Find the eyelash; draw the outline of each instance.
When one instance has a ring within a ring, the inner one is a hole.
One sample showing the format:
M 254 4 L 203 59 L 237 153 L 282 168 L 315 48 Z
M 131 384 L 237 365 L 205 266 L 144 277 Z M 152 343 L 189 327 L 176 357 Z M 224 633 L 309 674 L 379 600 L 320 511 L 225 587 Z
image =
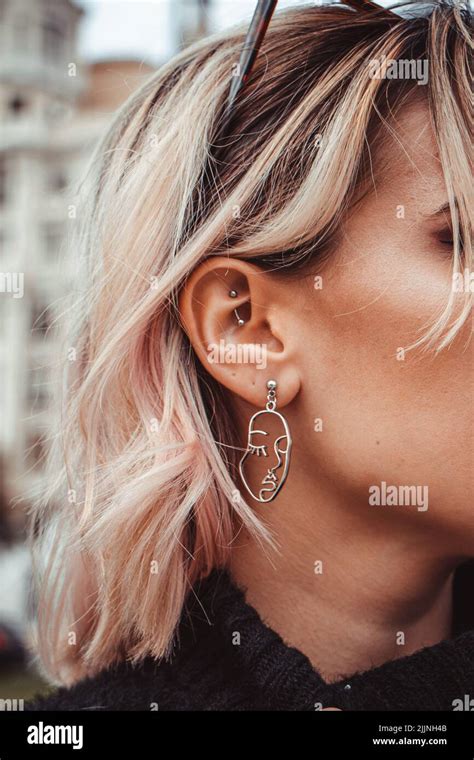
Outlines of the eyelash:
M 267 456 L 267 449 L 266 445 L 264 445 L 254 446 L 253 444 L 249 444 L 249 449 L 250 453 L 255 454 L 259 457 L 262 452 L 264 456 Z
M 453 238 L 452 231 L 449 229 L 444 229 L 439 235 L 439 241 L 444 245 L 446 245 L 452 247 L 454 243 Z

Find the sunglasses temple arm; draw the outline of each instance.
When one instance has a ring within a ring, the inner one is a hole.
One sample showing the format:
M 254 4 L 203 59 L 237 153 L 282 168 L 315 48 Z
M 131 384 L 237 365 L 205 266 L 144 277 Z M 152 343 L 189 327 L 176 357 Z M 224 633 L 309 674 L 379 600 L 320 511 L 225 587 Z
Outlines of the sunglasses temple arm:
M 258 0 L 257 6 L 252 19 L 241 53 L 238 66 L 238 74 L 233 76 L 221 123 L 219 134 L 221 135 L 225 132 L 231 116 L 234 104 L 238 94 L 250 75 L 254 62 L 277 4 L 278 0 Z M 344 4 L 358 11 L 376 11 L 381 12 L 398 20 L 398 16 L 391 11 L 380 6 L 370 0 L 342 0 Z
M 232 77 L 231 85 L 225 108 L 223 120 L 225 126 L 230 115 L 236 98 L 240 90 L 245 83 L 250 73 L 274 11 L 278 0 L 259 0 L 250 25 L 242 50 L 238 66 L 238 75 Z

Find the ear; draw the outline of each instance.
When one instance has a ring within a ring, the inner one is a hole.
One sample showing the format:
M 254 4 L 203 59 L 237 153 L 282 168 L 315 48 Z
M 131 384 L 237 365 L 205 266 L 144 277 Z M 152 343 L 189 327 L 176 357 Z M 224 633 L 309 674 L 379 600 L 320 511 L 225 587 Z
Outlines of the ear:
M 277 393 L 278 408 L 291 402 L 300 389 L 300 376 L 296 360 L 296 337 L 292 332 L 292 321 L 288 312 L 288 298 L 284 298 L 284 283 L 278 283 L 273 275 L 253 264 L 243 260 L 217 256 L 208 259 L 196 268 L 184 286 L 179 299 L 179 309 L 182 323 L 197 356 L 210 375 L 227 388 L 254 406 L 262 408 L 266 401 L 268 379 L 274 379 L 278 382 Z

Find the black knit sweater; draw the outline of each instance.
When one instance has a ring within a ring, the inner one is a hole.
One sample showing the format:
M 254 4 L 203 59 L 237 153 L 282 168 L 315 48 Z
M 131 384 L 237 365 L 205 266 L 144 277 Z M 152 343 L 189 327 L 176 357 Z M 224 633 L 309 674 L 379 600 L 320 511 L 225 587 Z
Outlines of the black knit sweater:
M 138 667 L 125 662 L 103 671 L 94 677 L 82 680 L 69 689 L 63 687 L 46 696 L 38 696 L 24 706 L 26 710 L 129 710 L 133 711 L 168 710 L 265 710 L 312 711 L 326 707 L 338 707 L 344 710 L 423 710 L 452 711 L 454 700 L 464 700 L 466 695 L 474 696 L 474 617 L 471 599 L 474 577 L 474 562 L 457 570 L 454 586 L 454 625 L 453 638 L 365 672 L 354 674 L 333 684 L 326 684 L 304 654 L 285 644 L 279 635 L 263 623 L 254 609 L 246 603 L 244 593 L 235 586 L 226 571 L 216 570 L 195 589 L 200 602 L 188 604 L 179 629 L 179 637 L 172 662 L 159 662 L 147 657 Z

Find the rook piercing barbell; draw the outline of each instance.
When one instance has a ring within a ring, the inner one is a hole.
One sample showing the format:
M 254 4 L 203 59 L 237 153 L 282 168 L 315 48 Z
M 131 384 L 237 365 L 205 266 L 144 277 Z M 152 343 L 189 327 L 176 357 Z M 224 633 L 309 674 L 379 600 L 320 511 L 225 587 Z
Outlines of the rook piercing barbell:
M 234 309 L 234 313 L 236 316 L 238 325 L 241 326 L 245 324 L 245 320 L 244 320 L 240 317 L 238 313 L 237 308 Z M 235 298 L 238 296 L 238 292 L 233 289 L 229 291 L 229 295 L 231 298 Z

